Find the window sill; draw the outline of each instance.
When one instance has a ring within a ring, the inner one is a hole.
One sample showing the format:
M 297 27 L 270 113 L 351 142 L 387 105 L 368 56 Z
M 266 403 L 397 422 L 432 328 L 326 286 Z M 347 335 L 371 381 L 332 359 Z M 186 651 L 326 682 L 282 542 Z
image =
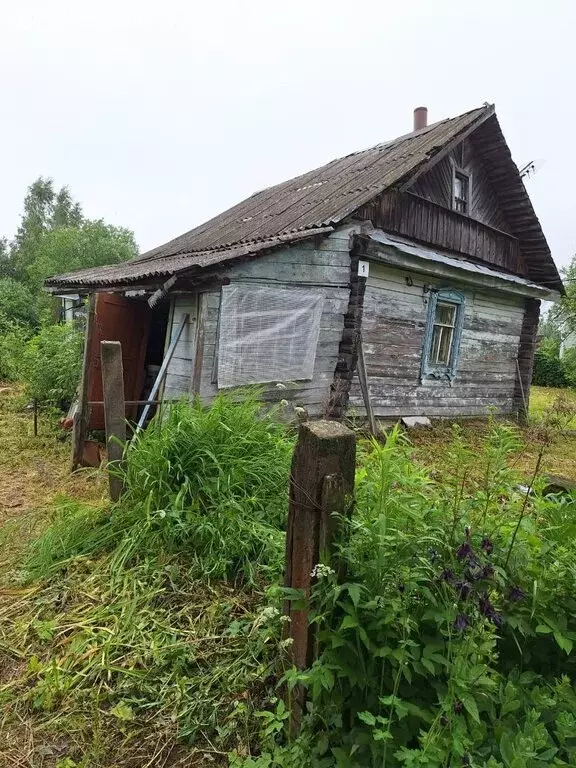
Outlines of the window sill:
M 455 371 L 448 369 L 432 369 L 430 370 L 426 370 L 421 373 L 420 382 L 423 383 L 426 381 L 434 381 L 443 382 L 449 386 L 453 385 L 456 375 Z

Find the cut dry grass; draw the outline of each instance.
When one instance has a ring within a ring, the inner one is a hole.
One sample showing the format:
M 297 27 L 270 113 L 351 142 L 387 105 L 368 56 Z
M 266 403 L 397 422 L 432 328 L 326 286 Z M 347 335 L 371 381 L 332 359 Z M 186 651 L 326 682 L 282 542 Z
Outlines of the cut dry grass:
M 243 592 L 221 584 L 212 586 L 189 578 L 185 565 L 175 559 L 149 563 L 127 571 L 121 584 L 110 584 L 107 558 L 96 563 L 80 558 L 66 571 L 45 584 L 0 591 L 0 667 L 5 671 L 0 684 L 0 743 L 10 747 L 3 757 L 28 766 L 50 768 L 67 758 L 66 768 L 76 765 L 88 768 L 170 765 L 218 765 L 229 748 L 243 749 L 253 736 L 254 722 L 240 706 L 250 702 L 250 708 L 267 706 L 266 682 L 278 659 L 273 630 L 267 634 L 260 604 L 264 596 L 256 591 Z
M 69 471 L 70 443 L 68 437 L 61 441 L 57 415 L 52 412 L 40 411 L 37 438 L 33 433 L 33 415 L 24 398 L 22 388 L 14 384 L 0 383 L 0 569 L 6 566 L 8 562 L 51 515 L 57 497 L 67 495 L 87 503 L 100 504 L 105 497 L 106 486 L 104 472 L 92 469 L 82 469 L 72 475 Z

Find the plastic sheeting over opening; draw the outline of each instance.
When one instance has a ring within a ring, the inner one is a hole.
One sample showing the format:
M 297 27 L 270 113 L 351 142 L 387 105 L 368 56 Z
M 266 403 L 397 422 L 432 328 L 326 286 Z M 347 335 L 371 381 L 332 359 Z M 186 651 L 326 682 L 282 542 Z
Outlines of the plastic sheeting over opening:
M 292 289 L 282 289 L 246 284 L 233 284 L 222 288 L 218 358 L 218 386 L 222 388 L 260 383 L 312 379 L 324 297 L 320 294 L 308 290 Z

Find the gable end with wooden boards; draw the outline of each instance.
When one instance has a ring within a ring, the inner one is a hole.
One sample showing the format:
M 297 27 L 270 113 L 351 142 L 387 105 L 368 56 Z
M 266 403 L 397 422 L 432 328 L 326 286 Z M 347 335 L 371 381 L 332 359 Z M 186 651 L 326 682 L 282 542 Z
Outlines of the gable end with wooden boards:
M 86 403 L 99 401 L 101 386 L 97 355 L 100 340 L 122 341 L 126 400 L 146 400 L 152 391 L 165 399 L 197 396 L 207 402 L 220 391 L 258 383 L 264 402 L 281 403 L 290 414 L 304 410 L 312 417 L 340 418 L 350 409 L 370 420 L 424 415 L 442 417 L 487 415 L 489 407 L 503 414 L 526 414 L 540 301 L 553 300 L 564 290 L 545 238 L 492 106 L 486 106 L 428 126 L 422 109 L 417 110 L 418 124 L 405 136 L 331 162 L 311 172 L 259 192 L 210 221 L 125 264 L 84 270 L 48 279 L 46 288 L 54 293 L 98 294 L 84 371 Z M 98 420 L 98 406 L 92 406 L 92 427 Z M 143 409 L 134 403 L 133 418 Z

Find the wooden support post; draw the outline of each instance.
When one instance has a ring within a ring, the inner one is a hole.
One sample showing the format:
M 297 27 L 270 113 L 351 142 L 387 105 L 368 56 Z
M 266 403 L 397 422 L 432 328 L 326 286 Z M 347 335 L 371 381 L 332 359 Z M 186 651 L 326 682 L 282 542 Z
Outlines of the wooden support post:
M 71 471 L 75 471 L 82 463 L 84 444 L 86 439 L 89 420 L 88 394 L 89 382 L 90 357 L 94 330 L 96 309 L 96 294 L 92 293 L 89 298 L 88 305 L 83 361 L 77 408 L 74 418 L 72 440 Z
M 109 488 L 111 501 L 117 501 L 121 496 L 123 489 L 123 480 L 121 474 L 126 437 L 126 429 L 122 356 L 122 350 L 121 343 L 117 341 L 101 341 L 101 353 L 106 442 L 108 457 Z
M 540 311 L 540 301 L 536 299 L 526 299 L 517 357 L 517 371 L 514 394 L 514 404 L 520 421 L 525 423 L 528 419 L 530 388 L 532 376 Z
M 370 390 L 365 361 L 363 344 L 361 334 L 358 335 L 358 351 L 357 370 L 362 394 L 365 406 L 370 433 L 374 436 L 378 436 L 378 428 L 372 406 Z
M 285 587 L 302 590 L 306 601 L 309 597 L 315 568 L 322 557 L 323 563 L 335 565 L 331 555 L 336 528 L 333 512 L 343 513 L 351 508 L 354 483 L 356 446 L 354 432 L 336 421 L 317 421 L 301 425 L 292 463 L 286 549 Z M 292 639 L 292 653 L 294 663 L 298 669 L 305 669 L 312 663 L 316 649 L 314 634 L 309 624 L 309 613 L 306 605 L 294 608 L 289 604 L 286 609 L 290 618 L 289 635 Z M 291 725 L 292 733 L 298 730 L 304 703 L 304 690 L 296 690 L 291 703 L 292 710 Z

